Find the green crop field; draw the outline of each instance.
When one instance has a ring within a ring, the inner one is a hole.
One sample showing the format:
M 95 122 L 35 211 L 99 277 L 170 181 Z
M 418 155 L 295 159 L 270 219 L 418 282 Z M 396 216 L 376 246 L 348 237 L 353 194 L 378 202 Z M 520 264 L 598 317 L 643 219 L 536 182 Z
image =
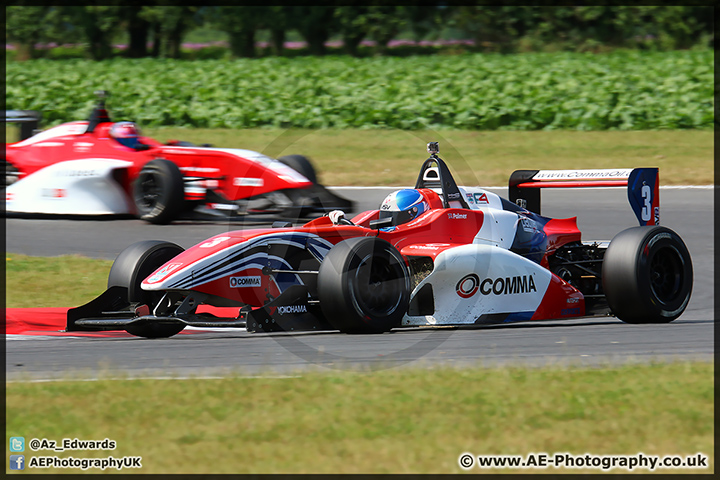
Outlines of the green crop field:
M 368 58 L 330 57 L 275 58 L 195 61 L 144 59 L 118 59 L 100 62 L 81 60 L 42 60 L 6 63 L 6 108 L 43 111 L 47 125 L 86 117 L 93 103 L 93 90 L 102 89 L 112 91 L 111 107 L 116 117 L 137 121 L 140 125 L 243 128 L 247 127 L 449 129 L 489 130 L 500 129 L 525 130 L 550 129 L 597 130 L 613 129 L 624 130 L 696 128 L 713 127 L 713 52 L 709 50 L 660 52 L 618 51 L 606 54 L 546 53 L 506 55 L 482 54 Z

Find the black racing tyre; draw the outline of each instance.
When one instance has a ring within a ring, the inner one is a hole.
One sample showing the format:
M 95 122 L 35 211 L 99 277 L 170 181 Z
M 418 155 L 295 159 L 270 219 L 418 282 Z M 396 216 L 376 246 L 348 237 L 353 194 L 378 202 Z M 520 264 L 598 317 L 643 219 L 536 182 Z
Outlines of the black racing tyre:
M 295 155 L 289 155 L 278 158 L 279 161 L 295 170 L 304 176 L 314 184 L 317 184 L 317 177 L 316 172 L 309 159 L 302 155 L 293 154 Z
M 604 257 L 602 271 L 602 283 L 608 304 L 613 314 L 626 323 L 640 324 L 657 323 L 668 323 L 679 317 L 685 309 L 690 299 L 693 282 L 693 273 L 691 257 L 682 239 L 671 229 L 659 226 L 644 226 L 627 229 L 616 235 L 610 243 Z
M 183 176 L 176 164 L 165 159 L 158 158 L 150 161 L 143 167 L 133 185 L 133 198 L 139 218 L 154 224 L 165 224 L 174 220 L 184 207 L 184 189 Z
M 346 240 L 339 243 L 330 250 L 320 266 L 318 277 L 318 296 L 323 314 L 332 326 L 346 333 L 382 333 L 400 325 L 403 316 L 408 308 L 410 292 L 409 272 L 404 260 L 398 250 L 385 240 L 375 237 L 361 237 Z
M 12 184 L 17 181 L 19 176 L 19 172 L 17 168 L 12 164 L 6 160 L 4 160 L 5 168 L 5 178 L 4 183 L 2 186 L 3 188 L 8 186 Z
M 108 288 L 112 286 L 120 286 L 128 288 L 128 302 L 146 304 L 152 309 L 162 297 L 164 292 L 158 292 L 146 291 L 141 288 L 142 281 L 162 265 L 182 252 L 183 248 L 173 243 L 154 240 L 146 240 L 131 245 L 121 252 L 112 265 L 108 279 Z M 126 330 L 133 335 L 149 338 L 160 338 L 169 337 L 178 333 L 184 329 L 184 325 L 144 324 L 146 325 L 128 325 Z

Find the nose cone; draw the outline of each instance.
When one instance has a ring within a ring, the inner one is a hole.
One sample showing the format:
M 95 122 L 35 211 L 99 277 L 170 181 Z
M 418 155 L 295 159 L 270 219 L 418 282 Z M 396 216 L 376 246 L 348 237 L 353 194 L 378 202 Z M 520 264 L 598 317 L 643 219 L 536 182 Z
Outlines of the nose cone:
M 185 290 L 193 287 L 193 272 L 203 271 L 210 269 L 226 256 L 228 250 L 239 243 L 245 242 L 246 238 L 235 232 L 228 232 L 213 237 L 184 251 L 163 265 L 142 281 L 141 287 L 143 290 L 154 291 L 173 289 Z
M 180 261 L 173 260 L 165 264 L 144 280 L 141 285 L 141 288 L 145 290 L 163 290 L 169 288 L 169 284 L 178 277 L 173 273 L 181 273 L 179 271 L 184 264 Z

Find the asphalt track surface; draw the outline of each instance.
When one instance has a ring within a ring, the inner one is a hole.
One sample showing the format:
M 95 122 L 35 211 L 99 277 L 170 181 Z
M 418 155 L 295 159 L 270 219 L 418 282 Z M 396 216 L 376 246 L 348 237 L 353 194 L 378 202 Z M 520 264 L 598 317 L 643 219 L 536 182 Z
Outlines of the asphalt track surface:
M 349 369 L 371 370 L 404 366 L 471 365 L 595 365 L 687 359 L 712 360 L 714 351 L 714 209 L 712 188 L 661 189 L 661 224 L 678 231 L 690 250 L 694 266 L 694 286 L 692 299 L 684 315 L 667 325 L 627 325 L 612 317 L 602 317 L 490 326 L 468 329 L 403 329 L 380 335 L 346 335 L 335 332 L 314 332 L 290 334 L 250 334 L 241 329 L 218 330 L 157 340 L 130 337 L 120 338 L 7 336 L 7 380 L 111 376 L 143 376 L 160 377 L 213 376 L 231 373 L 246 375 L 288 375 L 311 369 Z M 6 222 L 6 248 L 8 252 L 47 256 L 76 253 L 96 258 L 113 259 L 127 244 L 146 239 L 171 240 L 186 248 L 216 234 L 243 227 L 223 220 L 155 226 L 136 220 L 91 221 L 8 218 Z M 543 215 L 559 218 L 577 216 L 584 240 L 609 240 L 622 229 L 636 225 L 623 188 L 543 191 Z M 337 193 L 358 202 L 358 211 L 375 208 L 392 188 L 337 189 Z M 505 197 L 506 188 L 495 191 Z

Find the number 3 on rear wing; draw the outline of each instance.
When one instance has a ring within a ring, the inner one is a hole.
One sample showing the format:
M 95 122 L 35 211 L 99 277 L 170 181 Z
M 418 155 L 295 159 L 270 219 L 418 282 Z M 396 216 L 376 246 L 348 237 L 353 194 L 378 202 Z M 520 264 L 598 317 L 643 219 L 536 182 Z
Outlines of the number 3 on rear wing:
M 602 169 L 580 170 L 518 170 L 512 173 L 509 180 L 509 190 L 508 194 L 511 201 L 522 207 L 539 214 L 541 209 L 540 192 L 542 188 L 565 188 L 610 187 L 627 186 L 628 200 L 641 226 L 659 224 L 659 168 L 636 168 L 634 169 Z

